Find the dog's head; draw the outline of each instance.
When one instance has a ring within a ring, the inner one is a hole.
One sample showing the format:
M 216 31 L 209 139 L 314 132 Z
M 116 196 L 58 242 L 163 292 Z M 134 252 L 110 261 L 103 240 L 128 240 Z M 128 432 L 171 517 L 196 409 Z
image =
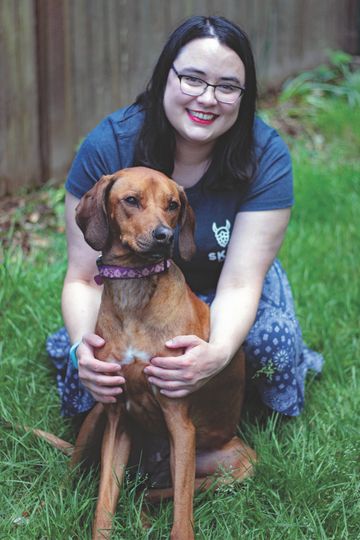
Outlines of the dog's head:
M 112 175 L 103 176 L 90 191 L 83 196 L 76 209 L 76 220 L 88 244 L 97 251 L 105 251 L 116 245 L 146 258 L 155 259 L 171 256 L 175 228 L 179 224 L 179 255 L 185 260 L 190 260 L 195 251 L 194 234 L 195 223 L 194 214 L 188 202 L 184 189 L 160 172 L 143 167 L 135 167 L 121 170 Z

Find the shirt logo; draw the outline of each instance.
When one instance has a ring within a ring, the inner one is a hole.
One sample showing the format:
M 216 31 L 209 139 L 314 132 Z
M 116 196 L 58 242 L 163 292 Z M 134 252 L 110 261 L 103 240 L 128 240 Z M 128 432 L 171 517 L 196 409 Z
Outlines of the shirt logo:
M 212 226 L 212 229 L 214 233 L 216 240 L 220 247 L 225 248 L 227 245 L 230 239 L 230 229 L 231 225 L 228 219 L 226 222 L 225 226 L 223 226 L 217 227 L 216 223 L 214 222 Z

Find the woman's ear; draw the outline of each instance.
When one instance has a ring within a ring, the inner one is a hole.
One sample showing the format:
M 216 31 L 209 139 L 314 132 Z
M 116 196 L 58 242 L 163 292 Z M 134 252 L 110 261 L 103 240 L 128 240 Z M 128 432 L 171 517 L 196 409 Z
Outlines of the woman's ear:
M 79 227 L 82 231 L 87 242 L 95 251 L 102 251 L 106 245 L 109 235 L 109 227 L 106 209 L 106 203 L 109 192 L 116 179 L 112 174 L 107 176 L 102 176 L 100 180 L 81 198 L 79 203 L 76 208 L 76 221 Z
M 177 185 L 181 204 L 181 208 L 179 218 L 179 224 L 180 228 L 179 235 L 179 252 L 182 259 L 189 261 L 193 256 L 195 254 L 196 248 L 194 237 L 195 229 L 195 215 L 189 203 L 184 190 L 181 186 Z

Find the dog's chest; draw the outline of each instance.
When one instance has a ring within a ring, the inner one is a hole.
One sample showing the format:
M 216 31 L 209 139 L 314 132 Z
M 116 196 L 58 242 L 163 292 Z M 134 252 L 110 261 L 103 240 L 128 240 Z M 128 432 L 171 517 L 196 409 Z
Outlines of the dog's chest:
M 146 430 L 151 432 L 158 433 L 164 430 L 164 425 L 163 414 L 157 398 L 158 394 L 157 388 L 149 383 L 143 371 L 147 363 L 146 358 L 150 359 L 144 351 L 136 351 L 132 349 L 123 357 L 122 366 L 122 372 L 125 379 L 124 391 L 121 398 L 128 416 L 135 421 Z
M 120 361 L 121 366 L 125 366 L 130 365 L 137 361 L 145 363 L 148 363 L 152 356 L 146 351 L 137 348 L 132 346 L 129 346 L 125 348 Z

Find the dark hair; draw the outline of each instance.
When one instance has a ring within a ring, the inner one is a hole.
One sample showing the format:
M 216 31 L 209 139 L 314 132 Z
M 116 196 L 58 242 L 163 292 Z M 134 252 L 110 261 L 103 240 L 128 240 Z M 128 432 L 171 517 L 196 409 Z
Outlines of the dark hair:
M 135 151 L 135 164 L 151 167 L 171 176 L 174 167 L 175 141 L 174 131 L 166 116 L 163 105 L 163 98 L 169 72 L 173 63 L 183 46 L 195 39 L 209 37 L 214 38 L 234 51 L 241 59 L 245 68 L 245 82 L 246 90 L 242 98 L 238 117 L 234 125 L 216 141 L 212 162 L 206 175 L 206 184 L 213 189 L 231 189 L 250 181 L 254 173 L 253 142 L 253 127 L 256 104 L 256 82 L 255 65 L 250 43 L 246 34 L 235 24 L 222 17 L 211 17 L 195 16 L 188 19 L 173 32 L 168 39 L 159 58 L 145 91 L 137 97 L 136 101 L 144 110 L 145 116 L 144 123 L 139 135 Z

